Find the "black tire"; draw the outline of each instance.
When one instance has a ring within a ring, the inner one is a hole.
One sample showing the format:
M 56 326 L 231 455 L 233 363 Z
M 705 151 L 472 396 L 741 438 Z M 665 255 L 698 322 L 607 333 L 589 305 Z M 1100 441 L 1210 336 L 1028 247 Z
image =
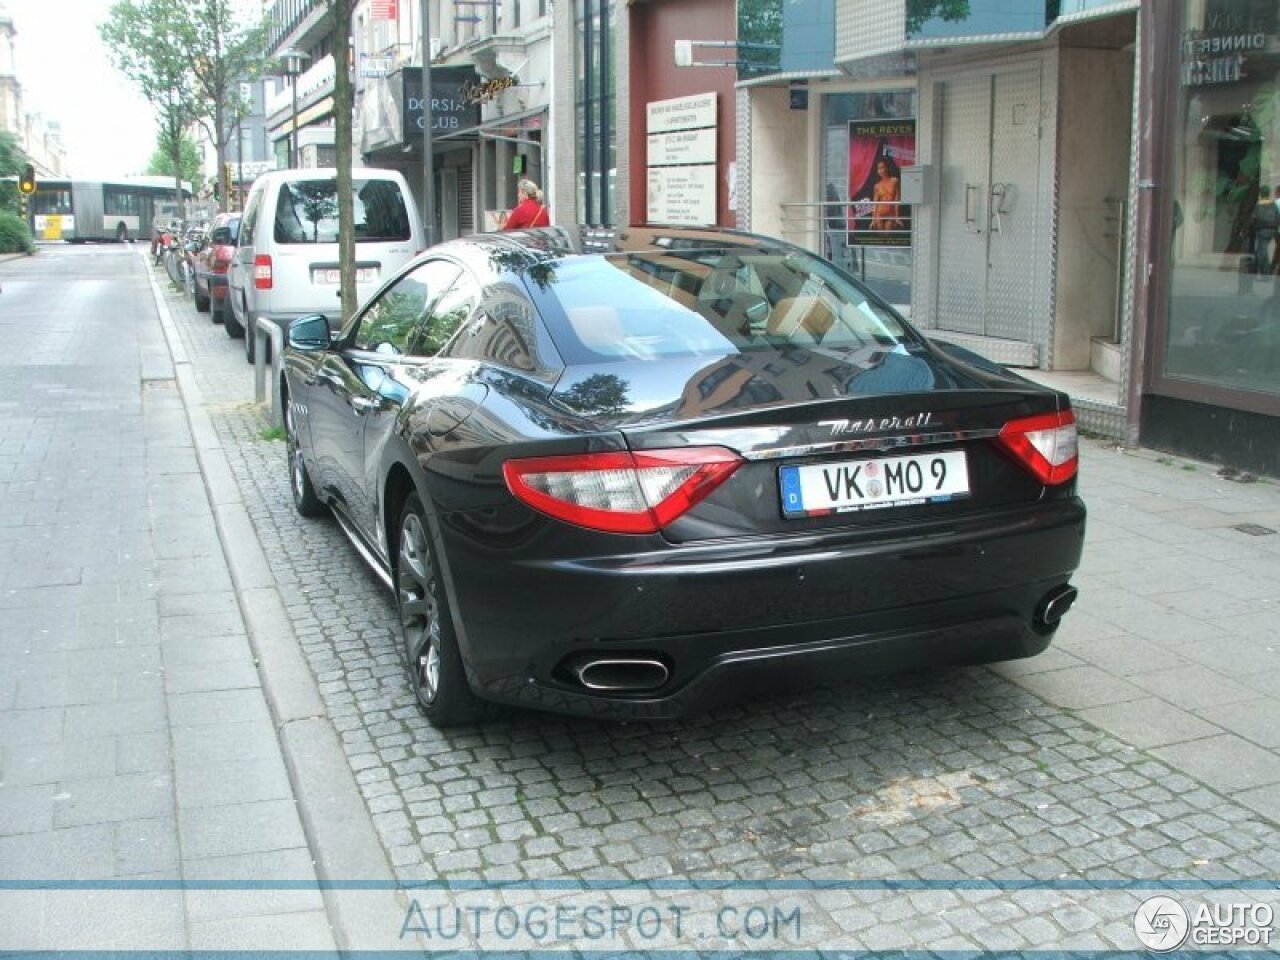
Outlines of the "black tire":
M 230 304 L 224 301 L 224 329 L 228 336 L 233 339 L 239 338 L 245 336 L 245 331 L 239 320 L 236 318 L 235 313 Z
M 115 235 L 117 243 L 118 242 L 124 243 L 129 241 L 129 235 L 127 226 L 122 222 L 117 225 Z
M 224 323 L 225 317 L 228 312 L 225 299 L 211 303 L 210 312 L 211 323 L 218 324 Z
M 438 728 L 475 722 L 483 716 L 485 706 L 470 689 L 461 658 L 421 499 L 414 493 L 405 501 L 397 528 L 393 568 L 401 640 L 416 704 L 425 717 Z
M 256 357 L 256 332 L 251 324 L 245 331 L 244 342 L 245 359 L 248 364 L 254 364 Z
M 297 427 L 292 403 L 286 390 L 282 395 L 283 415 L 286 437 L 287 459 L 292 497 L 296 511 L 303 517 L 314 517 L 323 513 L 326 507 L 314 491 L 297 438 Z
M 211 311 L 211 299 L 207 294 L 202 297 L 198 283 L 193 277 L 192 284 L 194 305 L 197 311 L 202 313 Z

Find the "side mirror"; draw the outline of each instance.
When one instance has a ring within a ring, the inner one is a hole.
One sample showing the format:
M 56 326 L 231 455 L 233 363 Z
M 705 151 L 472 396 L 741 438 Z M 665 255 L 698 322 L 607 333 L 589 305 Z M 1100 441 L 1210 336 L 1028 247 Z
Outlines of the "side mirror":
M 299 351 L 312 352 L 328 349 L 331 343 L 331 335 L 328 318 L 323 315 L 316 314 L 301 317 L 294 320 L 289 324 L 287 337 L 289 346 Z

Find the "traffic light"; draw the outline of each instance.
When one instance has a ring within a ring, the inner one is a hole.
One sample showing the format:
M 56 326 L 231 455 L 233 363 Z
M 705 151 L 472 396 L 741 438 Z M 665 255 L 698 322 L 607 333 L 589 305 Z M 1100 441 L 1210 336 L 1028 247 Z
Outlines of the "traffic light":
M 19 191 L 24 196 L 30 196 L 36 192 L 36 178 L 33 164 L 28 163 L 23 166 L 19 180 Z

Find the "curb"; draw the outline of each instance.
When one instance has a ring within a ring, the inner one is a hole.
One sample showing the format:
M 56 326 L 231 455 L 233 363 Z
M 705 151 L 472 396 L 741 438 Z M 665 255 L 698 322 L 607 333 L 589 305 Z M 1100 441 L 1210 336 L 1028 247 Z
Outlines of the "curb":
M 406 903 L 396 890 L 396 881 L 343 750 L 337 731 L 328 717 L 316 683 L 295 635 L 273 575 L 206 407 L 190 362 L 160 288 L 144 256 L 144 263 L 213 516 L 274 724 L 338 949 L 343 952 L 384 938 L 387 916 L 403 915 Z M 329 891 L 328 884 L 355 879 L 380 883 L 395 902 L 353 910 Z

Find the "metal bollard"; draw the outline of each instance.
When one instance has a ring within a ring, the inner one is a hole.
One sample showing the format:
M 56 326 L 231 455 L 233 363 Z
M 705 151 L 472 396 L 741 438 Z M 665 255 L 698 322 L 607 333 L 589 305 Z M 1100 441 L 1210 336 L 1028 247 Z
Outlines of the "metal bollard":
M 281 427 L 284 423 L 279 394 L 276 388 L 280 378 L 283 346 L 283 331 L 277 324 L 265 318 L 257 317 L 254 321 L 254 364 L 255 402 L 269 404 L 269 418 L 272 426 Z M 268 368 L 267 359 L 268 351 L 270 355 L 270 380 L 268 385 Z
M 1245 254 L 1239 257 L 1237 269 L 1237 295 L 1252 295 L 1254 286 L 1255 259 L 1252 254 Z

